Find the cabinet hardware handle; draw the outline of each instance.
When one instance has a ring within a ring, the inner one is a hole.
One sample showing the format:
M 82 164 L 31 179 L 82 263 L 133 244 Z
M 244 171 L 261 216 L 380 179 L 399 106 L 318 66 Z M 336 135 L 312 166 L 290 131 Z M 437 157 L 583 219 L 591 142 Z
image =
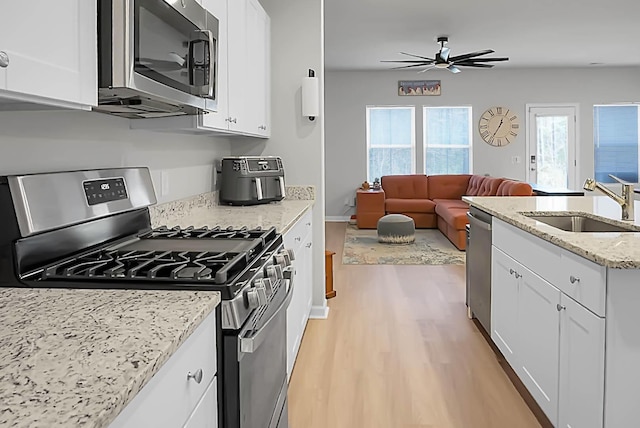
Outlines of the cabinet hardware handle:
M 300 240 L 301 242 L 301 237 L 295 237 L 294 240 L 299 242 Z
M 515 272 L 515 275 L 516 279 L 521 277 L 522 275 L 517 272 Z
M 572 274 L 569 279 L 570 279 L 571 284 L 573 284 L 577 282 L 580 282 L 580 278 L 573 276 Z
M 192 372 L 188 372 L 187 376 L 187 380 L 192 379 L 194 379 L 196 383 L 200 384 L 202 380 L 203 376 L 203 372 L 202 369 L 198 369 L 195 373 L 195 374 L 190 373 Z
M 237 123 L 237 118 L 233 118 L 232 122 L 235 123 Z
M 307 222 L 306 225 L 307 226 L 311 226 L 311 222 Z
M 3 51 L 0 51 L 0 67 L 2 68 L 7 68 L 10 62 L 9 57 L 7 53 Z
M 559 312 L 566 309 L 566 306 L 565 306 L 558 304 L 557 305 L 557 311 L 559 311 Z
M 512 276 L 515 272 L 513 269 L 510 269 L 509 271 Z
M 313 243 L 307 243 L 306 246 L 307 248 L 311 248 L 312 244 Z

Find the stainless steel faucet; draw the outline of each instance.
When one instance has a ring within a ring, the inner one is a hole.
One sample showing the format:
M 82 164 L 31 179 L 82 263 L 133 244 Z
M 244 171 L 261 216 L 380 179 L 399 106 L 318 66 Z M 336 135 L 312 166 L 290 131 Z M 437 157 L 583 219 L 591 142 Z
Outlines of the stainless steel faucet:
M 611 174 L 608 175 L 622 185 L 622 194 L 618 195 L 600 183 L 596 182 L 594 179 L 588 178 L 586 180 L 583 187 L 585 190 L 592 191 L 597 189 L 605 194 L 621 205 L 622 211 L 622 220 L 634 221 L 634 193 L 633 184 L 625 181 Z

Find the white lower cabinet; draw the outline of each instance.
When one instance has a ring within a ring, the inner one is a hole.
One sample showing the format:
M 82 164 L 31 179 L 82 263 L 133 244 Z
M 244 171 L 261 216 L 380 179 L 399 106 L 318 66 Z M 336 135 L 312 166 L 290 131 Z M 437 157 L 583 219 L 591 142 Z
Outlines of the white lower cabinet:
M 285 248 L 293 249 L 295 256 L 293 264 L 295 270 L 294 281 L 294 289 L 291 301 L 287 311 L 287 376 L 290 378 L 311 310 L 312 302 L 312 213 L 310 209 L 284 236 Z
M 605 319 L 599 317 L 564 294 L 561 298 L 560 327 L 560 336 L 562 340 L 562 345 L 560 349 L 559 427 L 566 428 L 598 428 L 603 426 L 604 392 L 605 334 Z
M 166 428 L 180 428 L 186 425 L 190 428 L 217 428 L 217 400 L 216 375 L 217 371 L 216 350 L 216 325 L 215 312 L 212 312 L 139 392 L 110 425 L 110 428 L 134 428 L 143 427 Z
M 494 219 L 494 238 L 492 252 L 492 339 L 528 390 L 554 426 L 566 428 L 602 428 L 604 423 L 605 353 L 605 319 L 593 313 L 592 308 L 601 309 L 601 301 L 590 297 L 599 295 L 599 289 L 606 286 L 604 268 L 571 254 L 573 262 L 560 265 L 538 265 L 536 273 L 527 266 L 530 258 L 535 258 L 542 247 L 534 236 Z M 521 254 L 530 254 L 529 258 L 516 260 L 506 254 L 516 240 Z M 557 248 L 553 252 L 560 251 L 566 257 L 565 250 Z M 601 279 L 588 282 L 586 278 Z M 572 296 L 565 294 L 565 289 L 571 292 Z M 571 296 L 583 297 L 576 301 Z M 580 290 L 585 284 L 589 289 Z M 571 288 L 564 283 L 564 277 Z

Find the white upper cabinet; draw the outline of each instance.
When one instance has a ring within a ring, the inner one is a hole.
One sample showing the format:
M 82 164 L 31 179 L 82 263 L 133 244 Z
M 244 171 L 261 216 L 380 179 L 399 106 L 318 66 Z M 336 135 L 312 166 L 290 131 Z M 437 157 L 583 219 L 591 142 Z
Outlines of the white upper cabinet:
M 156 119 L 135 120 L 130 123 L 132 128 L 191 133 L 210 134 L 244 135 L 267 138 L 270 134 L 270 19 L 257 0 L 202 0 L 203 6 L 219 19 L 219 28 L 217 68 L 217 107 L 204 114 Z
M 0 15 L 3 19 L 0 28 L 0 103 L 13 102 L 23 102 L 68 108 L 80 108 L 87 109 L 97 104 L 97 21 L 95 0 L 64 0 L 52 1 L 39 0 L 35 1 L 0 1 Z

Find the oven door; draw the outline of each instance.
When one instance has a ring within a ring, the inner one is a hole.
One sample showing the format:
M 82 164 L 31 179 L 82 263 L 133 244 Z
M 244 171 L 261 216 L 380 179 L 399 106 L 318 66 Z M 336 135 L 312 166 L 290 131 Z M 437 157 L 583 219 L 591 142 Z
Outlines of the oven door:
M 225 349 L 225 428 L 288 428 L 286 365 L 286 311 L 293 293 L 293 277 L 285 280 L 289 284 L 288 291 L 285 283 L 280 287 L 269 305 L 274 307 L 265 311 L 256 325 L 243 328 L 236 337 L 235 350 L 236 361 L 228 361 L 232 354 Z M 225 346 L 234 344 L 228 336 L 225 341 Z

